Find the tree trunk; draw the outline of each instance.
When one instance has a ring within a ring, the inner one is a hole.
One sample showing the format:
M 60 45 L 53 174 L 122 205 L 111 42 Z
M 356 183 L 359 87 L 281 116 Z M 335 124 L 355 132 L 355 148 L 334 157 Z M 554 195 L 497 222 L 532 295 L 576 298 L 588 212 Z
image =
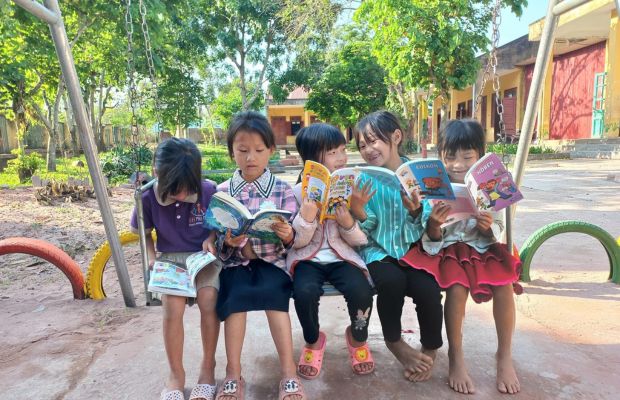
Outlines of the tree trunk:
M 62 97 L 63 99 L 65 107 L 66 119 L 69 129 L 71 145 L 71 149 L 74 156 L 78 156 L 80 152 L 78 142 L 77 129 L 74 117 L 73 111 L 66 95 Z

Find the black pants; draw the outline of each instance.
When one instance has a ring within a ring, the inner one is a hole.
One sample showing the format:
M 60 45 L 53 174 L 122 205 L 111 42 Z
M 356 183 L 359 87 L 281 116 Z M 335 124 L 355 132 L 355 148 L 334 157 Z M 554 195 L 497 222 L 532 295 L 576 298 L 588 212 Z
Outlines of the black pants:
M 293 284 L 293 295 L 296 312 L 302 328 L 305 341 L 312 344 L 318 340 L 319 334 L 319 320 L 318 313 L 320 297 L 323 293 L 322 286 L 325 281 L 330 282 L 337 290 L 341 292 L 346 300 L 351 323 L 351 328 L 352 337 L 357 341 L 362 342 L 366 341 L 368 334 L 368 321 L 371 313 L 373 301 L 373 291 L 367 279 L 359 268 L 347 262 L 339 262 L 324 264 L 308 261 L 301 261 L 295 266 Z
M 370 263 L 368 268 L 377 290 L 377 308 L 385 341 L 395 342 L 401 339 L 401 319 L 405 296 L 410 296 L 415 304 L 420 330 L 422 347 L 430 350 L 442 347 L 442 330 L 443 314 L 440 289 L 433 276 L 426 272 L 407 266 L 401 266 L 395 258 L 387 257 L 382 260 Z

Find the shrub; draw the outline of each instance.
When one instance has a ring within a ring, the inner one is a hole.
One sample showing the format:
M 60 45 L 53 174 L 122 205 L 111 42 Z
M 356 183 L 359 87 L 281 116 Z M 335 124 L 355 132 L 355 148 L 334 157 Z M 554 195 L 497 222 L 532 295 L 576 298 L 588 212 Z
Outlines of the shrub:
M 138 166 L 136 164 L 136 151 L 132 147 L 125 148 L 122 146 L 116 146 L 107 153 L 102 155 L 101 160 L 102 172 L 107 177 L 110 184 L 114 184 L 128 180 L 131 174 L 135 172 Z M 145 145 L 140 145 L 137 149 L 140 167 L 141 171 L 150 170 L 150 166 L 152 162 L 153 152 Z
M 24 183 L 30 179 L 35 172 L 45 165 L 45 161 L 36 151 L 26 155 L 24 148 L 18 148 L 10 151 L 18 157 L 7 162 L 8 169 L 17 173 L 20 183 Z

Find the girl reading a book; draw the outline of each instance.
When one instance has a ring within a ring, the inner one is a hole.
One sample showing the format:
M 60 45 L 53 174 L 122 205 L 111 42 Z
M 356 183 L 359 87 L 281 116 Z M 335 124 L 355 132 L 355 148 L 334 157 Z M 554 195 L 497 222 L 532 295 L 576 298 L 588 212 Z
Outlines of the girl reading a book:
M 371 373 L 374 369 L 374 361 L 367 344 L 368 324 L 373 302 L 373 292 L 368 280 L 369 274 L 365 264 L 354 248 L 367 243 L 367 238 L 349 212 L 344 198 L 335 204 L 335 219 L 326 219 L 323 223 L 319 223 L 319 206 L 309 195 L 302 196 L 302 183 L 298 183 L 294 189 L 297 200 L 301 205 L 300 211 L 294 219 L 293 224 L 296 234 L 293 246 L 287 257 L 287 265 L 293 278 L 294 303 L 306 343 L 301 353 L 298 365 L 298 374 L 307 379 L 317 378 L 321 370 L 326 343 L 326 334 L 319 330 L 319 304 L 323 282 L 329 282 L 342 293 L 347 303 L 350 323 L 344 332 L 353 372 L 360 375 Z M 311 160 L 323 164 L 330 173 L 346 166 L 347 158 L 344 135 L 336 128 L 328 124 L 316 123 L 300 130 L 296 136 L 296 147 L 303 161 Z
M 403 366 L 405 378 L 415 382 L 429 379 L 437 349 L 442 345 L 442 325 L 443 319 L 440 289 L 432 275 L 424 271 L 399 264 L 399 260 L 409 249 L 411 245 L 419 240 L 424 232 L 428 213 L 423 213 L 423 208 L 431 209 L 426 200 L 421 202 L 415 196 L 410 198 L 403 190 L 399 191 L 379 182 L 371 183 L 369 177 L 362 174 L 361 179 L 364 183 L 362 190 L 354 192 L 351 202 L 351 212 L 360 223 L 361 229 L 368 235 L 369 244 L 362 248 L 361 255 L 367 266 L 377 291 L 377 307 L 385 342 L 388 348 Z M 407 159 L 399 154 L 403 138 L 403 132 L 396 117 L 387 111 L 379 111 L 370 114 L 357 123 L 355 134 L 356 144 L 364 160 L 372 166 L 386 168 L 394 172 Z M 416 306 L 421 338 L 421 348 L 418 352 L 401 338 L 401 319 L 405 296 L 411 297 Z
M 272 336 L 279 356 L 282 378 L 279 384 L 279 400 L 305 400 L 303 388 L 297 375 L 293 354 L 291 323 L 288 313 L 292 282 L 286 271 L 285 252 L 293 245 L 294 233 L 288 220 L 271 225 L 279 240 L 275 243 L 244 235 L 233 237 L 230 232 L 218 235 L 218 248 L 223 267 L 220 277 L 220 290 L 216 308 L 220 320 L 224 321 L 227 360 L 226 377 L 218 392 L 217 400 L 239 400 L 244 398 L 244 380 L 241 373 L 241 353 L 245 335 L 247 311 L 265 310 Z M 268 168 L 269 159 L 275 150 L 275 137 L 267 119 L 257 112 L 242 112 L 234 117 L 227 133 L 227 145 L 229 154 L 238 167 L 231 178 L 218 186 L 218 190 L 226 192 L 240 202 L 253 214 L 263 209 L 281 209 L 296 213 L 297 203 L 291 187 L 273 175 Z
M 186 139 L 171 138 L 161 142 L 155 151 L 153 161 L 153 171 L 158 180 L 152 188 L 143 193 L 142 198 L 144 223 L 149 264 L 151 269 L 156 259 L 173 263 L 182 268 L 186 268 L 185 261 L 188 256 L 201 250 L 216 253 L 215 248 L 212 244 L 215 233 L 203 228 L 203 220 L 206 209 L 216 189 L 215 184 L 201 179 L 201 154 L 194 143 Z M 215 354 L 219 332 L 220 322 L 215 311 L 219 282 L 220 262 L 215 262 L 199 272 L 196 278 L 197 301 L 201 316 L 201 331 L 203 354 L 197 385 L 193 388 L 190 399 L 201 399 L 212 400 L 215 393 Z M 185 382 L 185 373 L 183 365 L 184 328 L 183 319 L 187 298 L 179 296 L 164 294 L 162 299 L 164 343 L 170 371 L 160 398 L 166 400 L 182 399 Z M 132 231 L 138 232 L 137 214 L 134 208 L 131 220 Z M 156 258 L 155 245 L 150 235 L 153 228 L 157 234 L 157 250 L 161 253 Z
M 520 386 L 512 361 L 511 344 L 515 323 L 515 306 L 513 292 L 513 285 L 519 277 L 520 261 L 510 253 L 506 245 L 498 242 L 505 226 L 499 213 L 482 211 L 475 217 L 459 221 L 441 228 L 450 213 L 450 206 L 439 201 L 433 208 L 428 221 L 426 231 L 420 244 L 409 251 L 402 260 L 415 269 L 432 274 L 442 288 L 446 289 L 445 318 L 449 349 L 449 386 L 458 393 L 473 393 L 475 388 L 465 365 L 462 343 L 462 328 L 468 292 L 477 304 L 493 299 L 493 312 L 498 337 L 497 362 L 497 388 L 500 392 L 513 394 L 519 392 Z M 445 165 L 451 181 L 455 183 L 463 183 L 465 175 L 472 165 L 485 154 L 485 135 L 482 127 L 476 120 L 454 120 L 446 123 L 437 146 L 438 153 Z M 514 285 L 518 292 L 521 286 Z

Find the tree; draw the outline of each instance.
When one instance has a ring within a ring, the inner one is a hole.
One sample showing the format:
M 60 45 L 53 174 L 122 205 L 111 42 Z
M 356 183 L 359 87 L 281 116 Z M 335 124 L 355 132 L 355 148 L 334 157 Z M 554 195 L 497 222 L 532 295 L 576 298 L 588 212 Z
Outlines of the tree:
M 211 110 L 213 116 L 220 126 L 227 127 L 229 126 L 233 116 L 235 114 L 242 111 L 253 110 L 258 110 L 262 108 L 264 103 L 264 99 L 263 96 L 256 96 L 254 101 L 251 105 L 244 107 L 242 92 L 240 89 L 240 84 L 238 80 L 234 80 L 234 81 L 223 86 L 220 90 L 218 95 L 213 102 Z M 250 90 L 255 91 L 257 89 L 250 85 Z
M 385 80 L 385 72 L 371 53 L 370 44 L 362 42 L 352 42 L 347 44 L 335 54 L 335 59 L 327 67 L 317 84 L 313 85 L 306 108 L 312 110 L 323 120 L 339 126 L 350 127 L 366 114 L 384 107 L 387 91 Z

